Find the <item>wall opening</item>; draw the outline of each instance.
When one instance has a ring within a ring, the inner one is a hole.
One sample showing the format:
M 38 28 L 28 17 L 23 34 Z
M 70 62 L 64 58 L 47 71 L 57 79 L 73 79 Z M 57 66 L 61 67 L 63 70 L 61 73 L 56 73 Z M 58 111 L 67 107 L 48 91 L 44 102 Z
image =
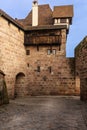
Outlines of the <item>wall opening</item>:
M 15 98 L 21 96 L 25 95 L 24 94 L 25 82 L 25 77 L 24 73 L 18 73 L 16 76 L 15 87 L 14 96 Z

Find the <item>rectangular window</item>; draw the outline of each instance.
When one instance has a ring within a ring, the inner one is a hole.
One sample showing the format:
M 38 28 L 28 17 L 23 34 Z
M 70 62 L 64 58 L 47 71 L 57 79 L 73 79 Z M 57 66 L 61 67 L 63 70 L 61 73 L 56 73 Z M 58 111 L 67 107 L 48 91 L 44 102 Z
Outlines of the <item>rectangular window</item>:
M 55 55 L 56 53 L 56 49 L 48 49 L 48 50 L 47 54 L 50 55 L 51 54 Z
M 55 56 L 56 52 L 56 49 L 53 49 L 52 51 L 52 55 L 53 53 Z
M 40 72 L 40 66 L 37 66 L 37 72 Z
M 39 46 L 37 46 L 37 51 L 39 51 Z
M 47 52 L 48 55 L 50 55 L 52 51 L 50 50 L 52 49 L 48 49 Z
M 30 55 L 30 50 L 26 50 L 26 55 Z
M 29 63 L 27 63 L 27 67 L 29 67 Z
M 61 51 L 61 46 L 59 44 L 59 51 Z
M 52 67 L 50 66 L 47 68 L 49 69 L 49 73 L 53 72 L 52 71 Z
M 60 21 L 60 23 L 66 23 L 66 19 L 65 18 L 61 18 Z
M 55 22 L 53 23 L 57 24 L 58 23 L 58 19 L 55 19 Z

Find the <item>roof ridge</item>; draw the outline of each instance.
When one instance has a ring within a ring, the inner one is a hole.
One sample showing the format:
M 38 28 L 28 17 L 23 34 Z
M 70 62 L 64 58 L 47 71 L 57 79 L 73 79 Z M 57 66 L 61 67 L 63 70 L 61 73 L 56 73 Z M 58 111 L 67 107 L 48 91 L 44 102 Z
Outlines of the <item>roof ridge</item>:
M 73 4 L 69 4 L 71 5 L 65 5 L 53 6 L 56 7 L 62 7 L 69 6 L 73 6 Z
M 40 6 L 51 6 L 48 4 L 43 4 L 41 5 L 37 5 Z
M 14 24 L 18 27 L 22 29 L 23 30 L 24 30 L 23 26 L 19 23 L 16 21 L 18 20 L 16 20 L 9 15 L 1 9 L 0 10 L 0 15 L 4 17 L 4 18 L 8 20 Z

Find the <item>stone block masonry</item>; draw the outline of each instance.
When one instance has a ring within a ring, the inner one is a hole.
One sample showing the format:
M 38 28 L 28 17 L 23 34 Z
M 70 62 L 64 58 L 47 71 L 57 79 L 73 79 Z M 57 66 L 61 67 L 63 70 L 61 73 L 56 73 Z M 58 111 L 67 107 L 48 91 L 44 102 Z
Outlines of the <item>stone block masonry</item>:
M 42 8 L 43 6 L 43 10 L 39 12 L 43 17 L 41 20 L 43 20 L 41 26 L 34 27 L 30 26 L 29 19 L 31 22 L 32 18 L 30 14 L 23 20 L 15 20 L 13 19 L 0 9 L 0 63 L 0 70 L 4 72 L 6 76 L 5 75 L 5 79 L 7 86 L 9 97 L 25 96 L 30 95 L 72 95 L 79 94 L 79 92 L 75 85 L 75 59 L 73 58 L 66 58 L 66 45 L 67 35 L 69 31 L 69 29 L 66 24 L 67 20 L 66 14 L 64 19 L 65 23 L 56 25 L 53 24 L 54 18 L 52 15 L 52 11 L 49 7 L 49 5 L 43 5 L 38 7 Z M 69 21 L 72 21 L 73 13 L 73 7 L 71 6 L 67 6 L 67 9 L 71 9 L 71 15 Z M 44 9 L 48 10 L 46 17 L 43 11 Z M 47 25 L 43 22 L 46 20 L 47 21 Z M 59 15 L 57 19 L 60 19 Z M 67 23 L 71 25 L 71 22 Z M 63 7 L 66 11 L 65 7 Z
M 27 47 L 26 49 L 30 51 L 30 55 L 27 56 L 27 60 L 28 68 L 27 70 L 28 74 L 28 79 L 29 83 L 28 86 L 29 90 L 28 90 L 31 95 L 74 95 L 75 93 L 76 88 L 75 87 L 75 65 L 74 58 L 66 58 L 64 53 L 61 53 L 64 51 L 59 51 L 59 47 L 55 46 L 52 46 L 52 50 L 55 50 L 56 52 L 56 54 L 51 53 L 49 56 L 48 52 L 48 48 L 49 49 L 51 48 L 47 46 L 39 46 L 39 50 L 38 52 L 37 47 Z
M 79 79 L 80 84 L 79 82 L 80 85 L 80 94 L 81 100 L 87 100 L 87 35 L 80 43 L 76 48 L 75 51 L 75 58 L 76 72 L 76 77 L 80 78 Z
M 5 13 L 4 11 L 0 10 L 0 71 L 4 73 L 5 75 L 5 79 L 9 96 L 13 98 L 18 96 L 35 95 L 79 95 L 79 92 L 82 100 L 87 100 L 87 38 L 86 36 L 76 48 L 75 51 L 75 58 L 66 58 L 66 41 L 69 30 L 68 26 L 72 24 L 73 10 L 73 6 L 69 5 L 70 6 L 57 6 L 53 11 L 51 10 L 49 5 L 45 5 L 38 5 L 39 10 L 38 11 L 38 22 L 38 26 L 33 27 L 32 24 L 32 10 L 25 19 L 18 20 L 18 19 L 15 20 Z M 45 14 L 44 11 L 48 13 Z M 56 23 L 58 25 L 55 25 L 55 21 Z
M 23 44 L 24 42 L 24 32 L 13 24 L 11 23 L 3 17 L 1 15 L 0 20 L 0 70 L 2 70 L 5 74 L 6 76 L 5 77 L 8 90 L 9 96 L 12 97 L 14 96 L 15 86 L 16 78 L 17 74 L 19 74 L 21 72 L 25 74 L 26 76 L 26 66 L 27 68 L 26 61 L 25 48 Z M 26 82 L 24 85 L 24 86 L 26 90 Z M 24 91 L 24 89 L 22 93 L 26 93 Z
M 76 94 L 75 81 L 75 65 L 74 58 L 66 58 L 66 36 L 67 34 L 66 29 L 56 30 L 51 30 L 51 33 L 50 30 L 47 29 L 43 31 L 39 30 L 39 31 L 37 30 L 26 32 L 25 39 L 25 43 L 28 43 L 27 45 L 25 44 L 27 56 L 27 63 L 28 81 L 28 91 L 30 95 L 72 95 Z M 56 41 L 55 35 L 56 37 L 57 35 L 57 34 L 61 36 L 60 42 Z M 42 36 L 44 36 L 43 38 L 43 42 L 42 40 Z M 38 38 L 36 41 L 36 37 L 38 37 Z M 32 46 L 30 43 L 33 43 Z M 32 39 L 29 39 L 31 38 L 32 36 Z M 29 41 L 33 40 L 30 42 Z M 57 44 L 54 44 L 55 43 Z
M 65 57 L 65 52 L 66 34 L 66 30 L 61 30 L 62 34 L 61 49 L 60 51 L 59 46 L 52 46 L 51 54 L 49 54 L 50 46 L 38 46 L 40 47 L 34 46 L 29 46 L 25 47 L 24 44 L 24 31 L 20 29 L 13 24 L 8 22 L 7 20 L 2 17 L 0 17 L 0 70 L 1 70 L 6 74 L 5 78 L 8 90 L 9 97 L 23 96 L 28 95 L 63 95 L 61 94 L 67 95 L 71 95 L 75 94 L 75 73 L 74 62 L 74 58 L 69 59 Z M 26 55 L 26 50 L 29 50 L 30 55 Z M 42 34 L 43 36 L 43 31 Z
M 7 104 L 9 103 L 8 95 L 7 90 L 7 88 L 4 77 L 5 75 L 1 70 L 0 72 L 0 105 Z

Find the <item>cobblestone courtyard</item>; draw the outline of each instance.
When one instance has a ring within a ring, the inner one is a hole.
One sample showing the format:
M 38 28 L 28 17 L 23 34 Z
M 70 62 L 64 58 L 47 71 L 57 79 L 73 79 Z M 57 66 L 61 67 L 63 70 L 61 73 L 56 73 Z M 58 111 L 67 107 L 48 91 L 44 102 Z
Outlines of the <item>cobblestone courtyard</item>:
M 19 98 L 15 100 L 11 100 L 10 103 L 11 104 L 5 105 L 0 107 L 0 130 L 87 130 L 87 103 L 85 102 L 81 102 L 79 99 L 79 97 L 57 96 L 49 96 L 47 97 L 35 97 Z

